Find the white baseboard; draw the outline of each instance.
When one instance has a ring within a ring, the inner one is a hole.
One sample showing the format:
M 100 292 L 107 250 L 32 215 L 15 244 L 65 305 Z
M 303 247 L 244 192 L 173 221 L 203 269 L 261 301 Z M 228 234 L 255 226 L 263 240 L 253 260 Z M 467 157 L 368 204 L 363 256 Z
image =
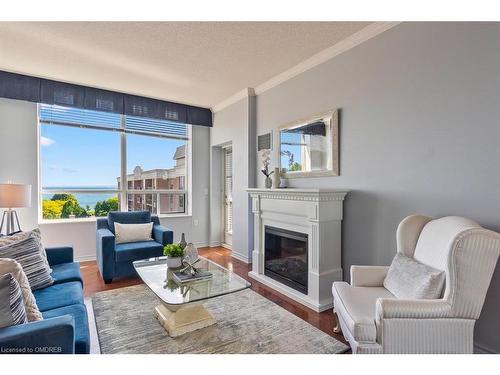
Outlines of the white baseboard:
M 224 243 L 223 242 L 220 246 L 232 251 L 232 246 L 228 244 Z
M 219 241 L 211 241 L 209 245 L 209 247 L 219 247 L 221 246 L 221 242 Z
M 239 254 L 234 251 L 232 251 L 231 256 L 234 258 L 247 264 L 251 264 L 251 259 L 250 257 L 246 257 L 243 255 Z
M 78 262 L 95 261 L 96 260 L 96 256 L 94 255 L 84 255 L 82 256 L 77 256 L 75 257 L 75 261 Z
M 202 247 L 210 247 L 209 243 L 205 242 L 195 242 L 193 243 L 197 248 Z
M 317 312 L 322 312 L 333 308 L 333 302 L 331 301 L 318 303 L 307 296 L 283 284 L 282 284 L 271 278 L 262 274 L 259 274 L 251 270 L 248 274 L 250 277 L 271 288 L 300 303 L 305 306 Z

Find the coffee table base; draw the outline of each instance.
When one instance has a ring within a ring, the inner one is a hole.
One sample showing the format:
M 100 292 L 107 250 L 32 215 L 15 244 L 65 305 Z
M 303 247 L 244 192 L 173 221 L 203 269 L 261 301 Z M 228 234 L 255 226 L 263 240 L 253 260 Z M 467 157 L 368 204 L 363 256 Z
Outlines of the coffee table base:
M 157 305 L 155 308 L 155 316 L 163 327 L 171 337 L 175 337 L 203 328 L 210 326 L 216 323 L 215 319 L 209 311 L 205 309 L 203 305 L 199 303 L 193 303 L 180 306 L 171 307 L 164 304 Z

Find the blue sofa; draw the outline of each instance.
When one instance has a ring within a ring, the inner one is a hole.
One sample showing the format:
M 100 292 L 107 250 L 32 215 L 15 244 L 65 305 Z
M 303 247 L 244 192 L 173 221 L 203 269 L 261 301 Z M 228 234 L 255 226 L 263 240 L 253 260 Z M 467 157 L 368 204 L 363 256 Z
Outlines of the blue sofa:
M 44 320 L 4 328 L 0 328 L 0 352 L 7 353 L 36 353 L 49 354 L 68 353 L 86 354 L 90 351 L 90 340 L 87 311 L 84 303 L 83 282 L 79 265 L 73 261 L 73 247 L 55 247 L 46 249 L 48 261 L 53 271 L 51 275 L 55 281 L 51 286 L 33 292 L 37 305 L 43 316 Z
M 96 245 L 96 255 L 97 261 L 101 275 L 106 283 L 111 283 L 114 277 L 124 277 L 136 275 L 132 262 L 138 260 L 154 257 L 162 256 L 164 246 L 173 242 L 173 231 L 161 226 L 158 216 L 151 216 L 150 211 L 138 211 L 134 212 L 109 212 L 108 218 L 97 218 Z M 115 244 L 114 222 L 125 224 L 141 224 L 153 222 L 153 240 L 149 241 Z

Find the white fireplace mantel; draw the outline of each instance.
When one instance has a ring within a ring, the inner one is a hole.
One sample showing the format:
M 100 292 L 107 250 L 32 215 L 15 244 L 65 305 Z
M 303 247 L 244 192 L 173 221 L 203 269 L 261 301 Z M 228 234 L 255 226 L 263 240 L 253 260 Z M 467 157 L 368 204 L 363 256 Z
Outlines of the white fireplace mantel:
M 247 189 L 252 200 L 252 208 L 254 216 L 254 249 L 252 255 L 252 271 L 249 272 L 249 276 L 278 291 L 306 306 L 316 311 L 323 311 L 333 306 L 331 288 L 333 281 L 342 280 L 341 249 L 341 223 L 343 216 L 343 201 L 348 191 L 333 189 L 291 189 Z M 307 234 L 308 238 L 308 294 L 304 294 L 269 277 L 264 275 L 265 249 L 265 226 L 270 226 Z

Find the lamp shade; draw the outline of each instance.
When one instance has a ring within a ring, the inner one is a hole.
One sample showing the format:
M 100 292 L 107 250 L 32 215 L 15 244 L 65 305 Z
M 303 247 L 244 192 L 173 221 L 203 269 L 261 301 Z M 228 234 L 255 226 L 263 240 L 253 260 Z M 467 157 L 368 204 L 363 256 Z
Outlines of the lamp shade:
M 0 208 L 12 208 L 31 207 L 31 185 L 15 184 L 0 184 Z

